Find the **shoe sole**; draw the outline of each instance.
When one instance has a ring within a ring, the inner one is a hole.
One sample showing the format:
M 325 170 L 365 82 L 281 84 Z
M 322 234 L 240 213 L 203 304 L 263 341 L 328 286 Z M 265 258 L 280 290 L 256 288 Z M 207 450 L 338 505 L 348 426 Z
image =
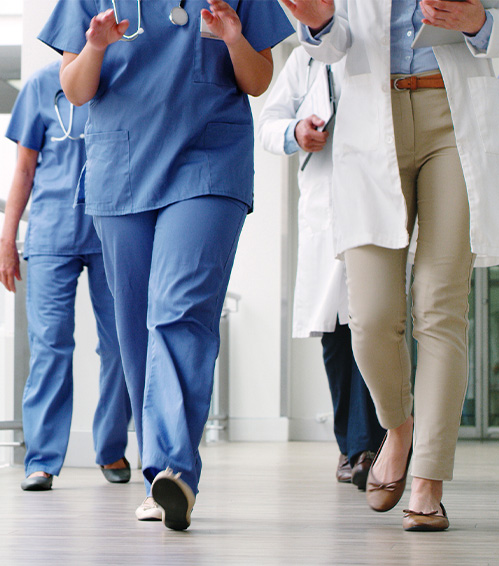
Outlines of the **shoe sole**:
M 144 522 L 153 521 L 161 521 L 162 519 L 162 513 L 161 509 L 158 509 L 159 513 L 156 513 L 156 514 L 152 511 L 149 513 L 144 512 L 144 514 L 141 514 L 136 512 L 136 518 L 140 521 L 146 521 Z
M 441 532 L 446 530 L 449 528 L 449 524 L 444 525 L 440 526 L 425 525 L 421 524 L 421 525 L 409 527 L 403 527 L 406 532 Z
M 152 483 L 151 494 L 156 502 L 162 509 L 162 519 L 165 526 L 170 529 L 179 531 L 187 529 L 190 525 L 190 515 L 194 502 L 188 493 L 184 492 L 180 481 L 172 477 L 159 477 Z
M 101 470 L 105 478 L 109 483 L 113 483 L 117 484 L 122 483 L 128 483 L 131 478 L 131 472 L 129 468 L 119 469 L 106 469 L 101 467 Z

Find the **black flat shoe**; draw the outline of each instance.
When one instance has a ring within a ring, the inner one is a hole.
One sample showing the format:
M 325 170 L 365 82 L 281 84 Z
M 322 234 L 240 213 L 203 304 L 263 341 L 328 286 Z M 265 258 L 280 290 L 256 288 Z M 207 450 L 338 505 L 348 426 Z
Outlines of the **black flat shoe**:
M 102 472 L 107 481 L 111 483 L 126 483 L 130 481 L 131 477 L 131 471 L 129 462 L 123 457 L 122 459 L 127 467 L 123 468 L 105 468 L 102 466 L 100 466 Z
M 53 475 L 49 475 L 48 477 L 42 476 L 27 477 L 21 484 L 22 490 L 27 491 L 46 491 L 52 488 Z

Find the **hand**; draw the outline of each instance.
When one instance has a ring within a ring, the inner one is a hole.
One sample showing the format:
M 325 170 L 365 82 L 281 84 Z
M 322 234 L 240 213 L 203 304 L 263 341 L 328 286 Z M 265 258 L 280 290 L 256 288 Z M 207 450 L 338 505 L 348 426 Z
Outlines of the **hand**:
M 472 35 L 476 35 L 482 28 L 486 20 L 486 16 L 484 8 L 480 0 L 467 0 L 463 2 L 455 2 L 444 0 L 421 0 L 420 4 L 424 16 L 423 23 L 446 29 L 460 31 Z
M 99 14 L 92 19 L 88 30 L 86 33 L 87 42 L 96 50 L 103 51 L 111 44 L 121 39 L 123 36 L 129 25 L 129 20 L 124 20 L 117 25 L 113 9 L 110 9 L 105 12 Z
M 17 250 L 16 243 L 14 242 L 9 243 L 3 240 L 2 239 L 0 246 L 0 281 L 8 291 L 15 292 L 16 290 L 15 283 L 15 279 L 21 281 L 19 256 Z
M 317 33 L 327 25 L 335 13 L 335 5 L 334 0 L 282 0 L 284 4 L 299 21 L 308 26 L 313 34 Z
M 207 0 L 210 5 L 210 10 L 205 9 L 201 10 L 201 15 L 212 33 L 219 37 L 229 46 L 238 42 L 242 37 L 242 25 L 238 16 L 234 9 L 225 2 L 221 0 Z
M 300 147 L 307 152 L 318 152 L 323 149 L 329 136 L 328 131 L 318 131 L 317 129 L 325 125 L 325 121 L 314 115 L 312 115 L 298 122 L 295 128 L 295 137 Z

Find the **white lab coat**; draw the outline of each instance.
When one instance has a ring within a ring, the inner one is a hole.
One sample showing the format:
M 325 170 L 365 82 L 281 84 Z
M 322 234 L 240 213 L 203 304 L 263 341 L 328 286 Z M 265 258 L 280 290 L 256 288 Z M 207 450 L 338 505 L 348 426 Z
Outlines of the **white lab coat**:
M 298 179 L 300 194 L 298 209 L 298 227 L 299 231 L 298 260 L 293 313 L 293 337 L 307 337 L 335 330 L 337 317 L 342 325 L 348 323 L 348 310 L 344 263 L 335 259 L 332 229 L 332 152 L 330 136 L 325 148 L 312 156 L 304 171 L 299 172 Z M 327 73 L 325 65 L 317 61 L 310 64 L 310 57 L 302 47 L 298 47 L 292 53 L 278 77 L 267 99 L 259 119 L 258 134 L 263 147 L 270 152 L 284 155 L 285 132 L 290 122 L 315 114 L 327 121 L 332 111 L 329 96 Z M 341 70 L 336 66 L 333 70 L 334 74 L 335 94 L 339 96 L 339 77 Z M 299 149 L 300 167 L 306 157 L 307 153 Z
M 303 26 L 299 28 L 299 36 L 309 54 L 320 60 L 333 63 L 344 57 L 345 72 L 342 84 L 343 93 L 338 108 L 333 147 L 333 219 L 336 252 L 340 254 L 350 248 L 370 244 L 391 248 L 403 248 L 408 244 L 409 236 L 406 230 L 406 209 L 401 187 L 394 137 L 390 89 L 390 32 L 391 0 L 338 0 L 334 26 L 317 47 L 304 42 Z M 491 59 L 499 56 L 499 0 L 488 1 L 494 23 L 487 54 L 478 52 L 468 43 L 441 46 L 434 49 L 447 90 L 459 153 L 467 186 L 470 208 L 470 230 L 472 251 L 478 255 L 477 265 L 493 265 L 499 263 L 499 80 L 495 77 Z

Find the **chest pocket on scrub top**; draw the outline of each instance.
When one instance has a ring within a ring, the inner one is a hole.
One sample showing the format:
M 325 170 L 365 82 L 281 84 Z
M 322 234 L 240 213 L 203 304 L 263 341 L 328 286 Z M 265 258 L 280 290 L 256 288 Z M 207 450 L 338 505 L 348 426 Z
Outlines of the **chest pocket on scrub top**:
M 200 32 L 201 16 L 199 13 L 194 24 L 196 27 L 196 32 L 194 62 L 194 83 L 205 83 L 223 86 L 236 86 L 234 72 L 228 49 L 224 41 L 217 39 L 202 37 Z M 236 10 L 240 0 L 226 0 L 231 7 Z

